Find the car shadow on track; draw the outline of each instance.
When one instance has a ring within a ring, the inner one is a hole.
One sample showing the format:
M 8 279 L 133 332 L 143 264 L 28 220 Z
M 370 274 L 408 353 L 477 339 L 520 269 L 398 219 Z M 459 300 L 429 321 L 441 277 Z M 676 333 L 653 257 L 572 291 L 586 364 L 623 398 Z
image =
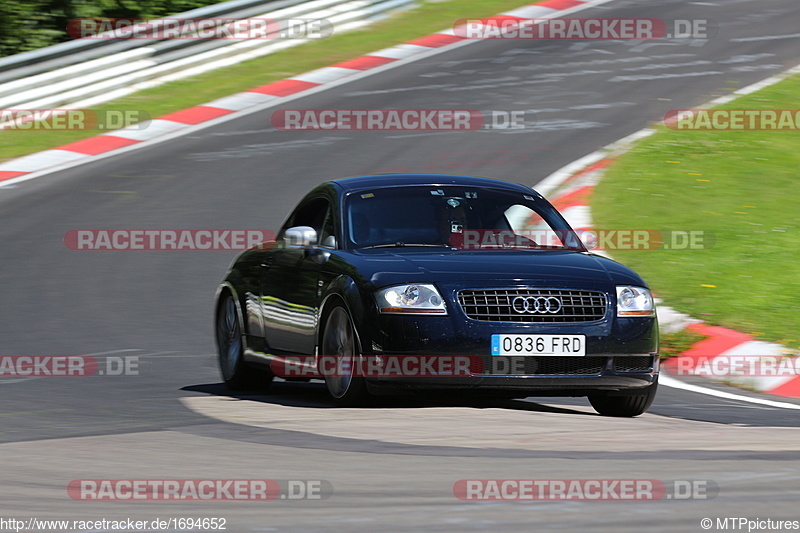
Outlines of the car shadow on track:
M 417 409 L 451 407 L 462 407 L 480 409 L 497 408 L 520 411 L 567 414 L 589 416 L 600 416 L 595 413 L 537 403 L 529 400 L 501 398 L 482 396 L 467 398 L 455 398 L 450 394 L 415 393 L 414 395 L 384 395 L 371 397 L 369 405 L 358 408 L 365 409 Z M 222 383 L 193 385 L 184 387 L 180 390 L 210 395 L 291 407 L 315 409 L 341 409 L 329 397 L 325 383 L 313 382 L 297 382 L 275 381 L 267 391 L 232 391 Z M 580 399 L 559 398 L 559 404 L 563 400 L 579 405 Z

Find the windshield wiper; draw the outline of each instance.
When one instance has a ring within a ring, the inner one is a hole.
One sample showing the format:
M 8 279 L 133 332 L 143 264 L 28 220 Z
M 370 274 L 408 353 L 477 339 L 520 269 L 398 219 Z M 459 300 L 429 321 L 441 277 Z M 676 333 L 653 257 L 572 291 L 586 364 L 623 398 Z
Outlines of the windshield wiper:
M 406 247 L 448 247 L 450 246 L 445 244 L 423 243 L 414 243 L 397 242 L 393 243 L 389 243 L 373 245 L 362 247 L 359 249 L 383 248 Z

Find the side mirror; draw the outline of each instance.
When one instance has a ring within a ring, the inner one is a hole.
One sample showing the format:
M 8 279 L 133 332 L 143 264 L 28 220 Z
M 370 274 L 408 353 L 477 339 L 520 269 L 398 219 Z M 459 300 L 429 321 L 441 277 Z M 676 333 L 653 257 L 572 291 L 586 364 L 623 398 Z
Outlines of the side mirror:
M 298 247 L 305 248 L 315 244 L 317 240 L 317 232 L 312 228 L 308 226 L 298 226 L 287 229 L 284 235 L 284 239 L 286 246 Z

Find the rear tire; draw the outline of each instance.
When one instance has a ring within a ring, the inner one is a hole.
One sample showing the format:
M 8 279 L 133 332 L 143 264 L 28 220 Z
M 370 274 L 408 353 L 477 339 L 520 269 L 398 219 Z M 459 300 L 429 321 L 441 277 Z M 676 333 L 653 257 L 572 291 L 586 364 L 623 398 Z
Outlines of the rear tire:
M 320 345 L 320 355 L 327 357 L 332 357 L 336 359 L 336 364 L 332 375 L 325 375 L 325 382 L 331 397 L 339 406 L 359 406 L 368 404 L 370 397 L 364 378 L 358 375 L 357 369 L 360 365 L 360 350 L 352 321 L 348 312 L 341 304 L 335 304 L 327 315 Z
M 244 347 L 243 335 L 236 304 L 232 295 L 228 292 L 221 300 L 217 311 L 216 324 L 216 336 L 218 352 L 218 360 L 222 376 L 225 383 L 231 390 L 252 390 L 267 389 L 270 385 L 274 376 L 270 371 L 250 366 L 244 361 L 243 353 Z
M 633 417 L 638 416 L 646 412 L 653 402 L 657 391 L 658 382 L 657 381 L 644 389 L 633 394 L 625 395 L 612 395 L 609 393 L 598 393 L 588 396 L 589 400 L 594 409 L 600 414 L 604 416 L 619 417 Z

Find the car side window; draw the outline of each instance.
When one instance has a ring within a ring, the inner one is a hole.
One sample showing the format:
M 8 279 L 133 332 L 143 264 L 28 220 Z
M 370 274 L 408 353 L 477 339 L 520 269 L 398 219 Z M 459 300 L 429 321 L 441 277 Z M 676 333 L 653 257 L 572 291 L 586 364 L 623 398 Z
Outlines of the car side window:
M 315 198 L 299 206 L 290 217 L 284 227 L 282 228 L 280 238 L 282 239 L 287 228 L 301 226 L 308 226 L 313 228 L 317 233 L 318 237 L 322 237 L 323 229 L 326 223 L 326 217 L 329 211 L 329 203 L 327 199 L 323 198 Z
M 540 245 L 545 246 L 563 247 L 565 245 L 562 238 L 564 234 L 559 235 L 558 231 L 553 230 L 541 214 L 525 205 L 517 204 L 506 209 L 502 218 L 502 223 L 497 225 L 501 229 L 508 229 L 515 235 L 525 237 Z
M 321 247 L 336 249 L 338 244 L 336 239 L 335 226 L 333 214 L 333 210 L 329 208 L 326 215 L 319 242 Z

